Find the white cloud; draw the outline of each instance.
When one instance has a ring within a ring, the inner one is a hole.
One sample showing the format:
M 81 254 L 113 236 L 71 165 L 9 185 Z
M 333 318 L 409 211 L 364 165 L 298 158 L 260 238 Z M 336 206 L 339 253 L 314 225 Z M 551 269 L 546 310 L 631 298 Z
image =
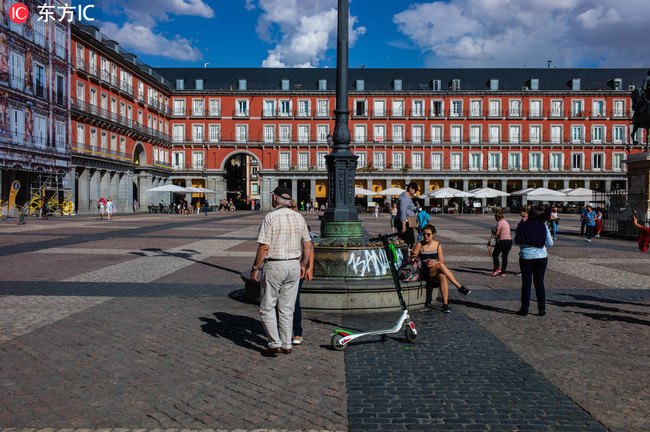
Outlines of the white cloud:
M 408 9 L 395 15 L 393 19 L 399 30 L 427 55 L 427 67 L 544 67 L 550 58 L 559 67 L 600 66 L 643 66 L 647 65 L 646 24 L 650 19 L 650 2 L 643 0 L 452 0 L 415 4 Z
M 202 0 L 157 0 L 153 5 L 151 0 L 104 0 L 104 7 L 113 14 L 126 15 L 126 22 L 120 26 L 110 22 L 105 22 L 99 30 L 128 49 L 138 53 L 161 56 L 186 61 L 193 61 L 202 59 L 202 54 L 188 39 L 177 36 L 170 38 L 154 31 L 159 22 L 170 21 L 175 16 L 194 16 L 204 18 L 214 18 L 214 10 Z
M 113 23 L 106 23 L 100 30 L 108 37 L 117 41 L 128 50 L 139 53 L 167 57 L 183 61 L 195 61 L 202 59 L 202 54 L 197 48 L 193 48 L 188 40 L 177 36 L 175 39 L 168 39 L 159 34 L 155 34 L 151 29 L 144 26 L 136 25 L 128 22 L 120 27 Z
M 325 57 L 326 51 L 336 46 L 337 13 L 335 0 L 312 0 L 308 1 L 288 0 L 259 0 L 256 5 L 250 0 L 246 0 L 246 9 L 259 8 L 262 12 L 258 20 L 257 29 L 258 36 L 264 41 L 275 44 L 274 48 L 268 51 L 268 56 L 262 63 L 262 67 L 316 67 Z M 354 45 L 359 36 L 364 34 L 366 29 L 360 26 L 355 27 L 357 21 L 357 17 L 349 17 L 349 37 L 350 45 Z

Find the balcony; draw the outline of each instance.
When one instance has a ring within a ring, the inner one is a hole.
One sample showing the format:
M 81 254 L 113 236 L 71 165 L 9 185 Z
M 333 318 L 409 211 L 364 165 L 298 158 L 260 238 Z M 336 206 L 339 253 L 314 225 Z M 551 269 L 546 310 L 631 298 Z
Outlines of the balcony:
M 186 116 L 186 111 L 185 107 L 174 107 L 174 108 L 171 114 L 171 117 L 176 118 L 185 118 Z
M 409 114 L 409 118 L 414 119 L 425 119 L 426 117 L 426 110 L 422 109 L 412 109 Z
M 319 109 L 320 110 L 315 110 L 315 118 L 320 119 L 324 119 L 333 117 L 329 110 Z
M 250 113 L 248 109 L 244 110 L 234 110 L 233 113 L 233 117 L 238 118 L 248 118 L 250 117 Z
M 529 110 L 527 113 L 527 117 L 530 119 L 540 119 L 544 118 L 544 112 L 541 110 Z
M 208 113 L 207 117 L 210 118 L 220 118 L 221 116 L 221 110 L 219 109 L 211 109 Z
M 77 141 L 73 141 L 71 147 L 71 151 L 72 153 L 88 155 L 97 157 L 102 158 L 107 158 L 115 160 L 119 160 L 123 162 L 131 162 L 131 155 L 127 153 L 123 153 L 118 151 L 91 145 L 85 143 L 81 143 Z
M 294 114 L 295 118 L 302 119 L 310 119 L 311 117 L 310 111 L 309 110 L 299 109 L 297 110 L 295 110 Z
M 191 114 L 191 118 L 204 118 L 205 116 L 205 111 L 203 110 L 193 110 Z
M 386 118 L 388 117 L 388 113 L 386 109 L 382 108 L 380 109 L 373 109 L 372 113 L 371 111 L 371 116 L 374 118 Z
M 390 111 L 390 117 L 393 118 L 406 118 L 406 113 L 404 109 L 394 109 Z

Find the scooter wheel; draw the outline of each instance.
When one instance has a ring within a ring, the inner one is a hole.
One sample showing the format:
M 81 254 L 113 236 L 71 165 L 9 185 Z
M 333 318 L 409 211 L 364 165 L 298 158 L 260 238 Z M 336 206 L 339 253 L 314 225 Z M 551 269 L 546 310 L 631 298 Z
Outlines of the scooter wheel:
M 341 340 L 344 336 L 338 333 L 334 333 L 336 334 L 332 335 L 331 342 L 332 348 L 335 350 L 340 351 L 344 350 L 347 346 L 347 344 L 342 343 Z
M 418 334 L 413 330 L 412 330 L 410 326 L 405 327 L 405 337 L 408 342 L 412 343 L 416 342 L 418 338 Z

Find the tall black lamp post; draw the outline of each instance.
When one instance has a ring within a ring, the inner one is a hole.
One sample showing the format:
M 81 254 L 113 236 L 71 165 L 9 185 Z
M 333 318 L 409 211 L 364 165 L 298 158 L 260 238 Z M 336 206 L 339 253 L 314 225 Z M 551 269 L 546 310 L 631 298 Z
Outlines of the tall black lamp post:
M 348 0 L 338 0 L 337 64 L 335 124 L 333 136 L 332 152 L 325 157 L 328 170 L 328 206 L 322 218 L 321 235 L 325 237 L 340 237 L 353 238 L 362 236 L 362 226 L 358 218 L 358 213 L 354 205 L 355 172 L 357 164 L 357 157 L 351 152 L 349 144 L 351 140 L 348 124 L 349 113 L 348 106 Z

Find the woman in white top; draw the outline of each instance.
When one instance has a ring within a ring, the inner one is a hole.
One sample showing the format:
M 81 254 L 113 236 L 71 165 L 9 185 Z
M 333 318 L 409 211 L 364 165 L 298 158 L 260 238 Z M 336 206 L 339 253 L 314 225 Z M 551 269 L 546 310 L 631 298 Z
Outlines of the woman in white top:
M 107 215 L 108 220 L 111 220 L 114 210 L 114 204 L 111 199 L 112 198 L 108 198 L 106 207 Z

